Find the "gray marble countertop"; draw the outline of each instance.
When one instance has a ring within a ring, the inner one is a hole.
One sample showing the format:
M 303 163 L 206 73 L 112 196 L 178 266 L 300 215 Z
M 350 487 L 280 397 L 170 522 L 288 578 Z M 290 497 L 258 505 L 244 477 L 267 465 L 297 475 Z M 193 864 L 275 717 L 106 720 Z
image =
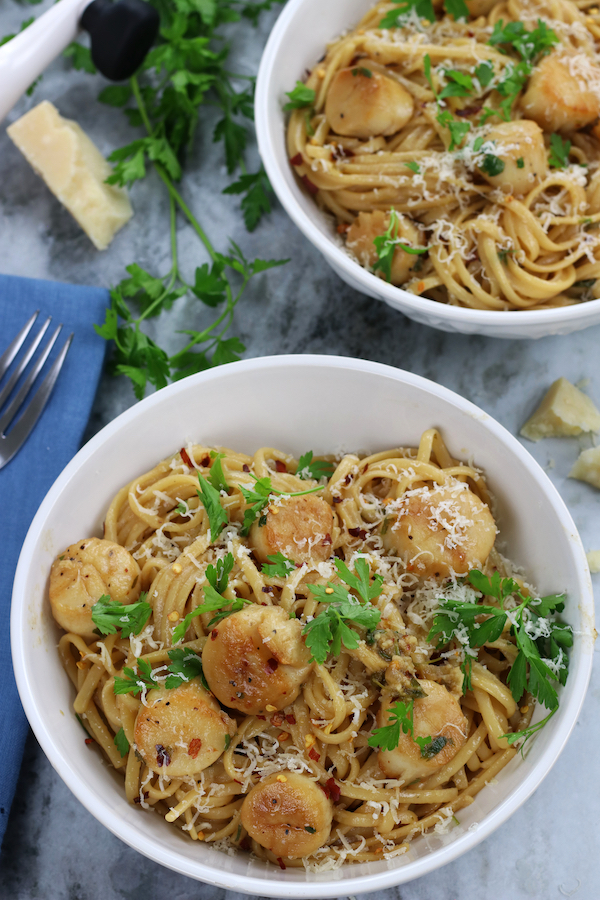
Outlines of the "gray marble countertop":
M 530 341 L 505 341 L 482 337 L 449 335 L 417 324 L 381 303 L 360 295 L 340 281 L 277 205 L 253 234 L 246 233 L 234 197 L 220 194 L 229 181 L 212 142 L 213 119 L 201 120 L 183 181 L 186 201 L 209 225 L 217 247 L 223 250 L 230 235 L 249 256 L 292 257 L 290 264 L 255 279 L 237 310 L 233 330 L 247 346 L 246 357 L 286 353 L 325 353 L 365 358 L 404 368 L 451 388 L 483 408 L 515 435 L 551 382 L 561 375 L 574 382 L 589 378 L 588 393 L 600 404 L 599 327 L 567 336 Z M 506 824 L 464 857 L 430 875 L 379 895 L 384 900 L 525 900 L 529 898 L 595 900 L 600 896 L 597 825 L 600 802 L 600 768 L 596 762 L 600 738 L 600 674 L 595 671 L 580 719 L 564 751 L 542 786 Z M 0 861 L 0 897 L 15 900 L 123 900 L 187 899 L 224 900 L 226 891 L 192 881 L 151 862 L 113 837 L 77 801 L 55 773 L 31 735 Z M 125 277 L 124 267 L 134 261 L 156 273 L 168 267 L 167 200 L 154 175 L 134 187 L 131 194 L 136 215 L 107 251 L 99 253 L 20 156 L 1 127 L 0 132 L 0 269 L 5 273 L 109 287 Z M 73 71 L 60 59 L 48 69 L 32 98 L 24 98 L 8 117 L 7 124 L 43 98 L 53 101 L 64 116 L 75 118 L 105 154 L 138 136 L 119 111 L 95 102 L 103 78 Z M 590 443 L 572 438 L 524 444 L 546 470 L 572 512 L 586 550 L 600 549 L 600 494 L 589 485 L 566 478 L 580 448 Z M 151 333 L 172 352 L 180 345 L 174 331 L 184 327 L 200 328 L 211 320 L 210 312 L 196 301 L 181 300 L 168 314 L 152 323 Z M 128 382 L 104 374 L 88 430 L 88 438 L 135 401 Z M 234 38 L 237 71 L 254 73 L 276 11 L 266 14 L 257 32 L 247 27 L 244 39 Z M 180 222 L 178 236 L 184 272 L 189 275 L 206 259 L 189 227 Z M 4 0 L 0 12 L 0 35 L 15 30 L 31 9 L 12 0 Z M 257 162 L 255 147 L 250 148 L 250 166 Z

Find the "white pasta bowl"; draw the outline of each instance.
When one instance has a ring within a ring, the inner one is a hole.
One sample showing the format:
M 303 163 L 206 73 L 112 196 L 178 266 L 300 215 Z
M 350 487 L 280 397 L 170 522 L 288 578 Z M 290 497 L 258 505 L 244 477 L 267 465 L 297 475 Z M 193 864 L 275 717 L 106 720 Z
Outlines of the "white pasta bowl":
M 349 285 L 362 293 L 384 302 L 418 322 L 446 331 L 470 334 L 476 333 L 502 338 L 536 338 L 557 334 L 566 334 L 600 323 L 600 299 L 557 309 L 512 311 L 474 310 L 445 304 L 418 296 L 386 282 L 361 266 L 348 254 L 335 230 L 332 217 L 323 214 L 297 179 L 288 158 L 285 136 L 286 128 L 285 95 L 324 54 L 327 43 L 358 23 L 369 8 L 375 4 L 373 0 L 289 0 L 272 31 L 262 57 L 256 86 L 255 119 L 259 150 L 272 186 L 287 213 L 307 239 L 318 249 L 335 272 Z
M 307 898 L 344 896 L 382 889 L 414 879 L 456 858 L 488 836 L 520 806 L 547 775 L 571 732 L 582 704 L 591 669 L 593 642 L 593 595 L 584 551 L 569 513 L 543 470 L 512 436 L 490 416 L 452 392 L 418 376 L 372 362 L 324 356 L 279 356 L 239 362 L 205 372 L 166 388 L 128 410 L 98 433 L 75 457 L 59 477 L 38 510 L 23 546 L 14 584 L 11 629 L 13 659 L 20 696 L 35 735 L 56 771 L 84 806 L 115 835 L 146 856 L 185 875 L 230 890 L 266 896 Z M 224 445 L 250 453 L 265 445 L 291 453 L 376 450 L 418 444 L 422 431 L 437 426 L 454 456 L 473 459 L 485 471 L 498 505 L 498 522 L 506 554 L 525 569 L 543 594 L 565 589 L 569 598 L 564 616 L 575 630 L 570 673 L 557 713 L 532 742 L 523 760 L 518 754 L 458 817 L 460 824 L 445 834 L 416 838 L 405 856 L 313 874 L 295 868 L 284 871 L 243 854 L 229 855 L 184 837 L 158 816 L 127 804 L 121 777 L 85 745 L 81 729 L 72 711 L 73 692 L 57 654 L 58 631 L 50 614 L 47 594 L 50 566 L 58 552 L 84 536 L 102 536 L 102 520 L 111 498 L 123 485 L 190 441 Z

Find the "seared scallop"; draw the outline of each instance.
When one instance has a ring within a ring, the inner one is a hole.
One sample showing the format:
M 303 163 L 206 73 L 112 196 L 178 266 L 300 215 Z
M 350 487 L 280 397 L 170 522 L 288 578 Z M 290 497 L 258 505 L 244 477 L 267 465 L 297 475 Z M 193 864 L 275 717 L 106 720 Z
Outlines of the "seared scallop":
M 50 576 L 49 597 L 54 618 L 63 629 L 84 636 L 93 636 L 95 626 L 91 619 L 92 608 L 101 596 L 108 595 L 113 601 L 128 604 L 137 600 L 140 592 L 140 570 L 138 564 L 128 551 L 119 545 L 105 539 L 91 538 L 82 540 L 68 547 L 53 563 Z
M 325 844 L 330 834 L 333 811 L 332 803 L 318 784 L 305 775 L 286 771 L 285 773 L 273 774 L 254 786 L 245 798 L 241 808 L 241 821 L 248 834 L 262 846 L 271 851 L 275 856 L 295 859 L 307 856 Z
M 278 498 L 267 509 L 263 524 L 258 520 L 252 525 L 249 535 L 249 541 L 256 557 L 261 563 L 266 563 L 268 556 L 280 552 L 297 564 L 312 561 L 321 562 L 327 560 L 331 555 L 333 520 L 332 509 L 326 501 L 314 494 Z
M 381 210 L 370 212 L 360 212 L 348 230 L 346 240 L 347 247 L 364 267 L 371 268 L 377 262 L 378 254 L 374 241 L 376 237 L 384 235 L 389 225 L 390 214 Z M 412 277 L 412 270 L 420 255 L 407 252 L 398 245 L 394 250 L 391 268 L 391 283 L 397 285 L 403 284 Z M 397 241 L 412 248 L 421 248 L 423 244 L 423 234 L 406 216 L 396 213 L 398 222 Z
M 227 617 L 212 631 L 203 651 L 203 671 L 211 690 L 223 705 L 248 714 L 263 713 L 268 706 L 281 710 L 295 700 L 311 670 L 310 654 L 304 643 L 301 623 L 295 619 L 290 619 L 283 608 L 253 605 Z
M 380 750 L 378 756 L 379 766 L 385 775 L 392 778 L 401 778 L 407 784 L 417 779 L 422 780 L 451 761 L 465 743 L 467 736 L 467 722 L 457 698 L 442 685 L 429 680 L 419 680 L 419 684 L 426 696 L 414 700 L 413 713 L 414 735 L 401 732 L 398 745 L 394 750 Z M 383 699 L 377 720 L 378 728 L 390 725 L 390 713 L 393 708 L 393 699 Z M 415 738 L 432 738 L 423 748 L 416 743 Z
M 409 492 L 399 502 L 398 513 L 390 512 L 382 538 L 385 549 L 402 558 L 410 571 L 422 576 L 445 578 L 452 574 L 465 575 L 471 569 L 483 566 L 494 544 L 496 533 L 496 526 L 489 508 L 463 482 L 451 481 L 444 485 L 420 488 Z
M 174 777 L 193 776 L 214 763 L 224 751 L 236 730 L 236 724 L 219 706 L 212 696 L 202 686 L 197 678 L 176 688 L 159 688 L 148 692 L 145 705 L 140 706 L 135 725 L 135 748 L 150 769 Z
M 556 52 L 543 59 L 535 68 L 529 82 L 527 89 L 520 102 L 521 109 L 526 117 L 535 121 L 547 132 L 563 131 L 567 132 L 576 131 L 592 123 L 600 113 L 600 99 L 597 93 L 589 87 L 590 82 L 597 84 L 600 79 L 600 69 L 581 54 L 571 64 L 568 57 L 559 59 Z M 571 74 L 571 66 L 577 66 L 580 60 L 584 67 L 580 74 Z
M 490 154 L 498 158 L 503 165 L 502 171 L 495 175 L 490 175 L 485 168 L 481 168 L 481 174 L 492 185 L 516 195 L 524 194 L 541 181 L 548 174 L 548 159 L 542 131 L 536 122 L 524 119 L 517 121 L 500 123 L 488 129 L 485 139 L 486 143 L 492 141 L 494 146 Z
M 394 134 L 406 125 L 412 116 L 414 109 L 414 102 L 410 93 L 395 79 L 361 66 L 338 70 L 328 90 L 325 108 L 325 115 L 333 131 L 340 135 L 366 139 L 376 136 L 389 136 Z

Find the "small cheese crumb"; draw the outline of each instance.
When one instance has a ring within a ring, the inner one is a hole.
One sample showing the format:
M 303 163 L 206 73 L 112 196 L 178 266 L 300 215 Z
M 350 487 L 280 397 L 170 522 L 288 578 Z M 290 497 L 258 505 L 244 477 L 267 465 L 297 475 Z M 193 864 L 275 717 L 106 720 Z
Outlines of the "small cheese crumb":
M 591 399 L 566 379 L 560 378 L 552 384 L 535 413 L 523 426 L 520 433 L 529 440 L 536 441 L 549 436 L 571 436 L 600 430 L 600 412 Z
M 591 572 L 595 574 L 600 572 L 600 550 L 594 550 L 596 551 L 591 551 L 586 554 L 589 567 Z
M 95 145 L 76 122 L 63 118 L 51 102 L 43 101 L 7 128 L 8 135 L 33 168 L 43 179 L 51 191 L 73 216 L 97 248 L 102 251 L 107 248 L 117 231 L 125 225 L 134 214 L 127 195 L 123 189 L 104 183 L 113 170 Z
M 600 490 L 600 446 L 582 451 L 579 456 L 568 477 L 588 482 Z

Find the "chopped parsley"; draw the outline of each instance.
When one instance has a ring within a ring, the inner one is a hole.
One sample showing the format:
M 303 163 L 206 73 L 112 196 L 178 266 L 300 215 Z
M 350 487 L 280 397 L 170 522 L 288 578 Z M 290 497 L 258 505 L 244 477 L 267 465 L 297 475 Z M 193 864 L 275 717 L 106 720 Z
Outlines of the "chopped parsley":
M 137 673 L 131 667 L 124 667 L 122 676 L 115 676 L 114 683 L 114 693 L 118 695 L 128 693 L 137 694 L 163 686 L 169 689 L 173 689 L 199 676 L 204 687 L 209 690 L 203 675 L 200 656 L 192 650 L 174 649 L 167 652 L 171 663 L 166 669 L 167 674 L 165 678 L 159 678 L 154 672 L 150 664 L 144 659 L 137 658 Z
M 353 76 L 355 77 L 359 75 L 370 78 L 372 77 L 372 71 L 365 67 L 354 67 L 351 71 Z
M 450 111 L 446 109 L 442 109 L 441 102 L 442 97 L 437 91 L 433 82 L 431 71 L 431 60 L 428 53 L 424 57 L 424 73 L 434 95 L 438 110 L 436 118 L 439 124 L 444 128 L 448 128 L 451 139 L 449 147 L 449 151 L 453 151 L 462 141 L 471 127 L 470 122 L 466 121 L 460 121 L 454 117 Z
M 493 606 L 442 598 L 428 637 L 429 642 L 438 637 L 438 647 L 455 640 L 464 649 L 465 659 L 462 665 L 467 689 L 471 687 L 471 667 L 476 648 L 499 640 L 509 619 L 518 651 L 516 658 L 508 673 L 507 682 L 514 699 L 518 702 L 526 691 L 536 697 L 549 711 L 558 708 L 558 696 L 552 682 L 565 685 L 568 673 L 567 647 L 572 646 L 573 638 L 570 626 L 547 617 L 564 611 L 564 595 L 551 595 L 540 598 L 525 597 L 518 583 L 511 578 L 501 578 L 497 572 L 490 578 L 475 569 L 467 575 L 468 584 L 485 596 L 494 598 L 499 605 Z M 520 601 L 516 607 L 508 608 L 504 605 L 511 596 Z
M 292 91 L 285 93 L 289 100 L 283 107 L 284 111 L 289 111 L 313 106 L 316 98 L 316 93 L 314 89 L 310 88 L 302 82 L 298 81 Z
M 296 475 L 303 480 L 313 479 L 318 481 L 323 477 L 330 478 L 335 469 L 334 463 L 324 460 L 314 459 L 312 450 L 300 456 Z
M 517 168 L 522 169 L 523 169 L 525 164 L 524 161 L 524 157 L 520 157 L 516 159 Z
M 211 483 L 198 472 L 198 477 L 200 488 L 197 492 L 199 498 L 205 509 L 209 519 L 209 524 L 211 535 L 211 541 L 216 541 L 221 531 L 229 521 L 227 513 L 222 507 L 220 491 Z
M 117 732 L 114 737 L 113 742 L 122 757 L 124 757 L 128 754 L 130 747 L 127 737 L 125 735 L 123 727 L 121 727 Z
M 226 482 L 222 467 L 221 459 L 225 457 L 225 453 L 216 453 L 215 451 L 211 451 L 210 455 L 213 460 L 209 476 L 209 480 L 212 486 L 219 492 L 223 491 L 227 493 L 229 492 L 229 486 Z
M 480 165 L 481 170 L 491 177 L 497 176 L 503 172 L 505 168 L 505 162 L 497 156 L 490 153 L 486 153 L 482 162 Z
M 467 73 L 462 72 L 459 70 L 445 70 L 445 75 L 449 83 L 445 86 L 439 94 L 439 99 L 442 100 L 451 97 L 467 97 L 473 90 L 473 84 L 472 77 Z
M 263 524 L 262 515 L 265 508 L 269 503 L 272 495 L 284 497 L 291 497 L 302 496 L 322 490 L 323 486 L 297 492 L 282 492 L 273 488 L 270 476 L 256 478 L 253 487 L 249 488 L 239 485 L 241 491 L 249 507 L 245 510 L 242 528 L 240 532 L 241 536 L 247 536 L 255 520 L 260 516 L 259 524 Z
M 345 585 L 329 583 L 325 585 L 308 585 L 309 589 L 319 602 L 327 604 L 326 608 L 304 626 L 302 633 L 306 638 L 305 642 L 311 653 L 311 658 L 322 665 L 329 652 L 339 655 L 342 645 L 349 649 L 355 649 L 359 644 L 359 635 L 346 623 L 351 622 L 370 631 L 379 623 L 381 615 L 378 609 L 371 604 L 381 593 L 383 578 L 376 574 L 371 584 L 368 564 L 362 557 L 355 562 L 355 573 L 351 573 L 343 561 L 336 559 L 335 563 L 339 576 Z M 349 588 L 358 594 L 358 598 L 349 592 Z
M 404 164 L 407 167 L 413 172 L 416 173 L 420 173 L 420 166 L 415 161 L 411 161 Z
M 412 255 L 419 255 L 427 253 L 429 248 L 425 247 L 412 247 L 403 243 L 398 240 L 398 232 L 400 221 L 395 209 L 391 207 L 390 212 L 390 220 L 387 228 L 384 234 L 375 237 L 373 242 L 377 252 L 377 258 L 372 268 L 374 273 L 379 268 L 383 273 L 386 281 L 391 282 L 391 271 L 394 254 L 396 247 Z
M 550 143 L 549 166 L 555 168 L 566 168 L 569 163 L 569 153 L 572 145 L 570 140 L 561 138 L 561 136 L 555 133 L 550 136 Z
M 182 640 L 192 621 L 196 617 L 206 612 L 214 612 L 218 614 L 212 618 L 208 624 L 208 628 L 232 613 L 240 610 L 252 602 L 246 599 L 237 597 L 232 600 L 224 597 L 223 594 L 227 588 L 229 575 L 233 569 L 234 559 L 232 553 L 227 553 L 224 559 L 218 559 L 215 566 L 211 565 L 207 566 L 205 574 L 208 583 L 204 587 L 204 602 L 189 613 L 184 618 L 173 630 L 172 639 L 173 643 L 177 643 Z
M 262 567 L 262 573 L 270 577 L 275 577 L 286 578 L 290 573 L 296 569 L 295 563 L 280 552 L 266 557 L 271 565 L 265 563 Z
M 386 29 L 401 27 L 410 14 L 414 11 L 419 19 L 426 19 L 432 23 L 435 21 L 435 13 L 433 7 L 432 0 L 391 0 L 398 8 L 389 10 L 381 20 L 379 24 L 379 28 Z
M 142 592 L 138 601 L 130 604 L 122 604 L 117 601 L 112 601 L 109 595 L 102 595 L 96 602 L 92 608 L 92 620 L 99 632 L 104 635 L 113 634 L 120 628 L 122 639 L 139 633 L 143 630 L 151 615 L 153 607 L 146 601 L 147 593 Z
M 494 73 L 493 64 L 489 61 L 484 61 L 475 68 L 475 76 L 483 88 L 487 87 L 493 79 Z
M 414 726 L 413 715 L 414 701 L 411 697 L 409 701 L 397 701 L 387 710 L 390 721 L 388 725 L 375 729 L 368 739 L 368 746 L 389 751 L 395 750 L 399 745 L 401 733 L 413 736 Z

